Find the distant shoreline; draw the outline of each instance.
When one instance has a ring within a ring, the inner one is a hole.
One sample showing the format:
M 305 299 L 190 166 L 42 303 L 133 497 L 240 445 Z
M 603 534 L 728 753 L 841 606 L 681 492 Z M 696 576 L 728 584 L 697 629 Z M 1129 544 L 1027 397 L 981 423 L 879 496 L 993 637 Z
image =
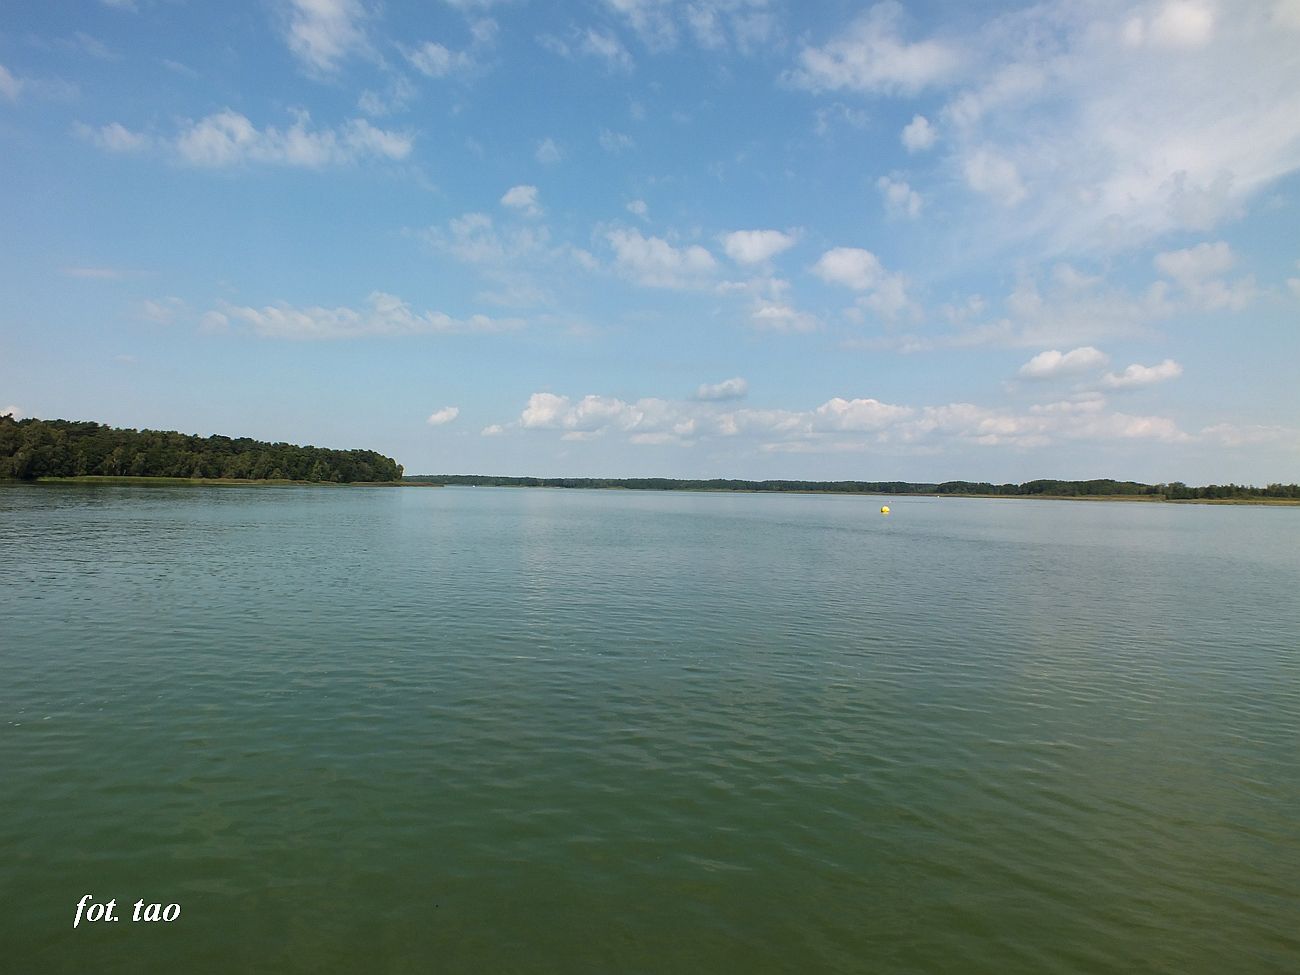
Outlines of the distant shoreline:
M 644 493 L 675 493 L 834 496 L 868 498 L 978 499 L 1012 501 L 1043 501 L 1125 502 L 1134 503 L 1279 506 L 1300 506 L 1300 499 L 1284 498 L 1172 499 L 1156 495 L 1052 495 L 1044 494 L 1008 495 L 967 493 L 901 492 L 856 492 L 825 490 L 782 490 L 683 488 L 658 489 L 654 488 L 604 487 L 576 487 L 568 488 L 549 485 L 467 485 L 426 482 L 403 482 L 402 487 L 467 487 L 510 490 L 594 491 L 638 491 Z

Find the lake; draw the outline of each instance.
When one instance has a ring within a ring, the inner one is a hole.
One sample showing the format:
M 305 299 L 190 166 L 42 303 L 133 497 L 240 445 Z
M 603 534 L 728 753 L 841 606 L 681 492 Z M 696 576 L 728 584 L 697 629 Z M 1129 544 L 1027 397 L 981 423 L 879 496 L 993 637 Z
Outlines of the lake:
M 13 972 L 937 973 L 1259 973 L 1296 970 L 1300 951 L 1300 509 L 999 500 L 503 489 L 146 487 L 0 484 L 0 948 Z M 72 922 L 84 894 L 117 901 L 122 922 Z M 181 905 L 173 923 L 130 920 L 135 901 Z

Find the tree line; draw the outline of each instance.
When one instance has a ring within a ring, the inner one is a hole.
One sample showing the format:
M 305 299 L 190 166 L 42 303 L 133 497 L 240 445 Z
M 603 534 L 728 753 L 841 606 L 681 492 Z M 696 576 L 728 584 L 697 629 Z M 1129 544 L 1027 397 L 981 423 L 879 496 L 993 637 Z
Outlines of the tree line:
M 368 450 L 337 450 L 222 436 L 201 437 L 177 432 L 116 428 L 93 422 L 4 417 L 0 417 L 0 478 L 36 479 L 41 477 L 118 476 L 292 480 L 315 482 L 389 482 L 401 480 L 403 468 L 393 459 Z
M 1020 483 L 995 484 L 988 482 L 950 481 L 939 483 L 895 481 L 838 481 L 640 478 L 554 478 L 481 475 L 419 475 L 404 477 L 405 482 L 456 485 L 570 488 L 581 489 L 617 488 L 647 490 L 683 490 L 761 492 L 800 492 L 893 495 L 954 495 L 1092 497 L 1119 496 L 1174 500 L 1273 498 L 1300 499 L 1300 485 L 1275 483 L 1262 487 L 1232 484 L 1192 487 L 1180 482 L 1154 484 L 1106 479 L 1077 481 L 1041 479 Z

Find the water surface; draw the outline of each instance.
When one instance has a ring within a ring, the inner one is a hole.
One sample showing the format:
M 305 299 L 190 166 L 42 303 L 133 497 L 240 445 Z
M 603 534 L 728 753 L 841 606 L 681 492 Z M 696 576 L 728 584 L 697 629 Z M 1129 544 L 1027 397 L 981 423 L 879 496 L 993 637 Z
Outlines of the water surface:
M 1293 970 L 1300 958 L 1300 509 L 892 497 L 887 518 L 873 498 L 501 489 L 196 488 L 0 485 L 0 944 L 17 972 L 668 972 L 1257 973 Z M 71 925 L 78 898 L 182 904 L 178 922 Z

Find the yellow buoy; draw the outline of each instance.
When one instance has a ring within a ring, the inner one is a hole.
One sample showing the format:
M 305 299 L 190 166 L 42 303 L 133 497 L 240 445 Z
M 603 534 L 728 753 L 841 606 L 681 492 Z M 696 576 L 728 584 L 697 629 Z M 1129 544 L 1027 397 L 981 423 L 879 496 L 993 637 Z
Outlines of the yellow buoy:
M 880 510 L 881 514 L 889 514 L 891 510 L 889 506 L 882 506 Z

